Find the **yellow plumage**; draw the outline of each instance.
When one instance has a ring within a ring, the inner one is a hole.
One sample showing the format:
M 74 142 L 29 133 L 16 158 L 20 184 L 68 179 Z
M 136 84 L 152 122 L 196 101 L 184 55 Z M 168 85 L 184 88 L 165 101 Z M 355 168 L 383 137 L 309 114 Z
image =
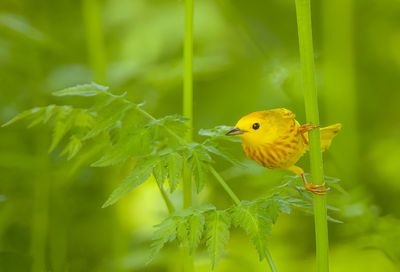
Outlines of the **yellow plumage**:
M 308 131 L 318 127 L 310 125 L 301 125 L 295 119 L 295 114 L 288 110 L 283 108 L 254 112 L 241 118 L 237 123 L 234 129 L 227 133 L 227 135 L 239 135 L 243 140 L 242 145 L 247 157 L 268 168 L 275 169 L 286 169 L 302 176 L 307 185 L 304 175 L 304 171 L 299 167 L 295 165 L 308 149 L 309 145 L 308 140 Z M 320 128 L 321 142 L 321 147 L 323 151 L 329 148 L 332 140 L 341 129 L 341 124 L 335 124 L 327 127 Z M 309 190 L 313 191 L 310 186 Z

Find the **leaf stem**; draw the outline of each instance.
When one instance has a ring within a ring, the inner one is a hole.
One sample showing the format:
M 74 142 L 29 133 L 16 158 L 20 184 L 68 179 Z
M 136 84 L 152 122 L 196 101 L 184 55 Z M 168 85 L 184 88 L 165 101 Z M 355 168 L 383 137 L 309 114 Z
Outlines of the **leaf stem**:
M 276 266 L 274 262 L 271 254 L 268 248 L 266 248 L 265 251 L 267 261 L 269 265 L 270 269 L 271 272 L 276 272 L 278 271 Z
M 172 202 L 164 188 L 157 182 L 156 182 L 157 184 L 163 199 L 165 203 L 170 214 L 171 214 L 176 211 L 175 207 Z
M 297 20 L 299 41 L 300 57 L 301 64 L 306 115 L 307 123 L 319 125 L 319 115 L 317 93 L 315 77 L 314 58 L 312 34 L 311 13 L 310 0 L 295 0 L 296 6 Z M 328 234 L 327 219 L 326 196 L 322 196 L 314 195 L 314 212 L 315 222 L 316 244 L 316 250 L 317 272 L 325 272 L 329 271 L 328 253 Z M 318 184 L 322 184 L 324 179 L 322 155 L 320 145 L 320 131 L 317 129 L 309 132 L 310 146 L 310 160 L 312 180 Z
M 232 199 L 236 205 L 240 205 L 241 203 L 241 201 L 227 184 L 220 174 L 217 172 L 213 166 L 209 166 L 209 169 L 210 171 L 217 180 L 227 193 Z

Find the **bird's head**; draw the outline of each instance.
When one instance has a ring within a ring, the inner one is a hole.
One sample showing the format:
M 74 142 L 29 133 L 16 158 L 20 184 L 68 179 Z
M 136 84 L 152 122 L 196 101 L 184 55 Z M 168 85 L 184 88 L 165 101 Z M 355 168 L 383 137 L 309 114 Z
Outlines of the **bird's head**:
M 225 134 L 229 136 L 239 135 L 246 143 L 254 145 L 266 143 L 274 128 L 266 117 L 265 111 L 260 111 L 258 112 L 254 112 L 241 118 L 237 123 L 233 129 Z

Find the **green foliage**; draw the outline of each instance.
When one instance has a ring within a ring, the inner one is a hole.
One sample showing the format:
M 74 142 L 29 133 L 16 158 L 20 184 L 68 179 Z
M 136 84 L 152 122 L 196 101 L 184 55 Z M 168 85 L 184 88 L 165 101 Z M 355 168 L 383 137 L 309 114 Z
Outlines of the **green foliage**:
M 189 146 L 188 151 L 189 151 L 188 158 L 189 165 L 192 172 L 192 175 L 196 186 L 197 192 L 200 192 L 204 186 L 205 182 L 206 175 L 208 171 L 207 165 L 211 162 L 211 157 L 204 146 L 198 143 L 194 143 Z
M 109 88 L 95 83 L 90 83 L 92 84 L 86 84 L 78 85 L 58 91 L 53 93 L 53 95 L 58 96 L 95 96 L 108 91 Z
M 242 201 L 241 205 L 236 206 L 232 210 L 232 216 L 234 225 L 243 229 L 249 237 L 256 248 L 259 255 L 260 261 L 266 258 L 267 241 L 269 236 L 271 235 L 272 228 L 272 224 L 275 223 L 278 217 L 281 212 L 289 214 L 291 210 L 290 205 L 286 200 L 278 196 L 274 196 L 274 197 L 252 201 Z
M 214 211 L 210 213 L 207 221 L 206 230 L 207 243 L 206 243 L 208 251 L 211 261 L 212 268 L 214 268 L 216 264 L 222 256 L 225 247 L 229 240 L 230 234 L 229 230 L 230 228 L 230 217 L 223 211 Z
M 200 135 L 208 137 L 212 140 L 219 140 L 236 142 L 240 142 L 240 139 L 236 137 L 225 137 L 225 134 L 233 128 L 229 126 L 220 125 L 222 126 L 217 126 L 213 128 L 209 129 L 200 129 L 199 131 L 199 135 Z
M 177 188 L 182 179 L 183 162 L 187 160 L 198 192 L 202 190 L 206 181 L 209 165 L 213 163 L 212 155 L 221 157 L 230 162 L 236 163 L 229 155 L 221 150 L 216 141 L 221 138 L 223 130 L 228 127 L 221 126 L 210 130 L 202 130 L 200 134 L 209 137 L 202 143 L 188 143 L 182 139 L 187 130 L 186 124 L 188 120 L 178 115 L 168 115 L 158 119 L 152 116 L 141 108 L 142 104 L 133 103 L 125 98 L 126 94 L 116 95 L 110 92 L 109 88 L 95 83 L 79 85 L 55 92 L 55 96 L 62 97 L 69 96 L 74 97 L 78 96 L 87 99 L 88 108 L 79 108 L 69 105 L 50 105 L 46 107 L 38 107 L 23 112 L 2 126 L 7 126 L 22 120 L 30 120 L 30 127 L 40 124 L 49 124 L 53 129 L 53 135 L 50 147 L 51 152 L 61 145 L 65 145 L 59 153 L 66 156 L 68 160 L 73 159 L 86 145 L 96 145 L 100 147 L 100 158 L 93 158 L 92 167 L 103 167 L 127 164 L 135 164 L 134 168 L 122 181 L 120 186 L 114 190 L 109 198 L 102 207 L 106 207 L 113 204 L 135 188 L 147 180 L 152 173 L 160 187 L 167 181 L 171 192 Z
M 153 242 L 151 246 L 152 249 L 151 252 L 150 258 L 148 262 L 150 262 L 158 253 L 164 246 L 166 243 L 175 240 L 177 231 L 177 222 L 171 217 L 172 218 L 168 218 L 158 225 L 156 226 L 157 230 L 155 232 L 153 236 Z
M 151 158 L 139 163 L 128 175 L 122 182 L 121 185 L 114 190 L 107 201 L 104 203 L 103 208 L 111 205 L 115 203 L 138 186 L 143 183 L 149 178 L 152 173 L 153 169 L 157 163 L 157 159 Z
M 268 245 L 268 240 L 271 235 L 273 224 L 275 224 L 280 214 L 290 214 L 293 209 L 308 210 L 311 202 L 293 196 L 285 195 L 282 190 L 282 194 L 275 193 L 269 196 L 249 201 L 241 201 L 240 205 L 236 205 L 224 210 L 218 210 L 213 206 L 210 205 L 198 208 L 189 208 L 182 211 L 173 213 L 160 224 L 156 226 L 156 230 L 154 236 L 153 247 L 151 258 L 155 256 L 167 242 L 171 242 L 175 240 L 182 246 L 188 246 L 191 254 L 204 243 L 209 255 L 212 268 L 214 268 L 223 255 L 225 247 L 229 240 L 231 228 L 231 224 L 244 230 L 249 239 L 254 245 L 259 255 L 260 261 L 267 257 Z
M 193 254 L 198 246 L 199 246 L 203 233 L 205 225 L 205 216 L 201 213 L 194 213 L 189 217 L 188 222 L 188 227 L 190 231 L 188 237 L 188 241 L 189 245 L 190 253 Z
M 171 242 L 177 239 L 181 245 L 185 244 L 190 250 L 193 253 L 199 245 L 204 231 L 206 214 L 211 211 L 215 211 L 215 207 L 211 205 L 207 205 L 196 208 L 189 208 L 169 215 L 162 223 L 155 226 L 156 230 L 153 236 L 153 241 L 151 248 L 150 260 L 154 258 L 167 242 Z
M 57 96 L 80 96 L 87 100 L 88 108 L 78 108 L 68 105 L 63 106 L 51 105 L 22 112 L 5 124 L 5 126 L 21 120 L 29 120 L 31 125 L 47 124 L 53 127 L 53 134 L 50 151 L 64 145 L 60 153 L 70 159 L 74 158 L 86 146 L 97 146 L 100 157 L 94 158 L 90 166 L 99 167 L 126 165 L 131 170 L 112 193 L 102 207 L 107 207 L 115 203 L 137 187 L 148 180 L 152 174 L 161 190 L 167 181 L 170 193 L 177 189 L 182 179 L 184 162 L 187 161 L 198 193 L 205 185 L 213 160 L 212 156 L 217 156 L 235 165 L 239 165 L 235 159 L 220 147 L 221 140 L 233 138 L 223 136 L 231 127 L 221 126 L 211 129 L 201 129 L 199 134 L 207 138 L 202 142 L 187 142 L 183 137 L 187 130 L 186 119 L 177 115 L 170 115 L 157 119 L 141 108 L 141 104 L 133 103 L 125 98 L 125 94 L 115 96 L 107 87 L 92 83 L 69 88 L 53 93 Z M 257 250 L 260 260 L 267 258 L 267 243 L 274 224 L 281 213 L 289 214 L 293 208 L 301 209 L 307 212 L 312 212 L 311 197 L 297 188 L 292 181 L 277 188 L 271 196 L 251 201 L 239 201 L 235 195 L 235 206 L 225 210 L 218 210 L 213 206 L 191 208 L 173 213 L 157 226 L 152 245 L 151 258 L 154 258 L 166 243 L 176 240 L 193 255 L 203 242 L 209 254 L 213 269 L 224 253 L 224 249 L 230 237 L 231 222 L 235 227 L 242 228 Z

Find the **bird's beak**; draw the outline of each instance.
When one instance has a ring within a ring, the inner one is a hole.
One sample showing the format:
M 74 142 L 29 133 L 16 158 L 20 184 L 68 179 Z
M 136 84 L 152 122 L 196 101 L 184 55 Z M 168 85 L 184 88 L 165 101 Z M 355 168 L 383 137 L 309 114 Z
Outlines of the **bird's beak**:
M 231 136 L 243 134 L 243 133 L 247 132 L 247 131 L 242 130 L 236 127 L 234 128 L 225 134 L 228 136 Z

